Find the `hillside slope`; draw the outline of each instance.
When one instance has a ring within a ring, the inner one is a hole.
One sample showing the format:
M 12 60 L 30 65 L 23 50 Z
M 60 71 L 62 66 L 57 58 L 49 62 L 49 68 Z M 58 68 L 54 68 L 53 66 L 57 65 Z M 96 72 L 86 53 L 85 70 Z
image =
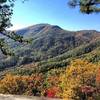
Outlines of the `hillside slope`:
M 61 62 L 64 60 L 80 57 L 87 58 L 87 56 L 88 52 L 91 56 L 93 51 L 97 52 L 99 49 L 96 48 L 100 48 L 100 32 L 93 30 L 89 30 L 75 31 L 77 32 L 72 31 L 68 31 L 63 29 L 56 25 L 42 24 L 38 24 L 19 30 L 15 31 L 18 32 L 16 33 L 21 35 L 26 39 L 32 39 L 32 43 L 27 45 L 18 43 L 15 43 L 10 40 L 9 41 L 10 46 L 12 47 L 16 55 L 15 57 L 11 57 L 3 59 L 0 62 L 0 68 L 1 70 L 7 68 L 14 66 L 19 66 L 23 64 L 26 64 L 32 62 L 36 62 L 43 61 L 43 60 L 48 62 L 47 58 L 48 60 L 49 58 L 49 62 L 52 62 L 52 60 L 56 62 L 59 62 L 59 58 Z M 98 58 L 97 62 L 98 60 L 99 62 L 99 57 Z M 98 54 L 96 55 L 100 56 Z

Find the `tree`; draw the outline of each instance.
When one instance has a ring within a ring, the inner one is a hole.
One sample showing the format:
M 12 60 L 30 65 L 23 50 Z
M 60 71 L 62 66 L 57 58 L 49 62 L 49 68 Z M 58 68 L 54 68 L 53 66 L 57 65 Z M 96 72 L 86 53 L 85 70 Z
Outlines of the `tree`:
M 95 12 L 97 12 L 95 13 L 100 12 L 100 0 L 69 0 L 68 4 L 72 7 L 75 8 L 77 6 L 79 6 L 81 12 L 83 13 L 90 14 Z
M 61 75 L 61 80 L 62 80 L 61 84 L 62 92 L 62 97 L 67 98 L 69 100 L 86 100 L 88 99 L 83 99 L 87 96 L 83 94 L 86 93 L 92 93 L 92 90 L 94 90 L 95 84 L 95 79 L 97 70 L 97 66 L 93 64 L 83 60 L 75 60 L 74 63 L 73 61 L 69 67 L 67 67 L 65 74 Z M 82 90 L 87 90 L 88 89 L 89 91 L 82 92 L 84 91 Z
M 15 0 L 0 0 L 0 34 L 13 40 L 21 43 L 24 42 L 30 42 L 30 40 L 24 40 L 23 37 L 15 33 L 16 32 L 7 31 L 7 27 L 8 28 L 12 26 L 11 21 L 11 17 L 13 13 L 13 9 L 14 3 Z M 8 55 L 14 55 L 11 50 L 10 50 L 5 38 L 1 37 L 3 38 L 0 38 L 0 48 L 3 54 Z

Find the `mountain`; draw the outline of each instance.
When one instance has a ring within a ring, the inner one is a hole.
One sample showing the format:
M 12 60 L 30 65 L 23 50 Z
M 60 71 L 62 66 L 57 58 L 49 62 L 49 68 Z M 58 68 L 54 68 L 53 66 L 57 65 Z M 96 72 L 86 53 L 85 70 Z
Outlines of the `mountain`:
M 16 57 L 12 57 L 6 58 L 0 61 L 0 65 L 1 69 L 5 68 L 6 67 L 18 66 L 22 64 L 26 64 L 32 62 L 47 61 L 47 63 L 49 58 L 49 62 L 53 60 L 54 60 L 56 63 L 58 59 L 58 63 L 60 58 L 60 61 L 74 57 L 82 57 L 86 58 L 86 54 L 90 53 L 94 51 L 96 52 L 98 49 L 96 48 L 100 48 L 100 32 L 99 32 L 95 30 L 87 30 L 75 31 L 71 31 L 65 30 L 60 27 L 56 25 L 42 24 L 38 24 L 36 25 L 35 25 L 22 29 L 16 31 L 17 34 L 21 35 L 26 39 L 32 39 L 32 43 L 27 45 L 23 43 L 22 44 L 18 43 L 13 43 L 15 42 L 10 41 L 10 45 L 13 49 L 16 55 Z
M 54 25 L 44 24 L 37 24 L 39 25 L 35 25 L 22 30 L 17 31 L 18 34 L 23 34 L 23 37 L 26 38 L 32 38 L 32 40 L 33 40 L 31 45 L 26 48 L 28 49 L 24 51 L 26 52 L 28 52 L 29 55 L 36 55 L 40 57 L 38 58 L 44 59 L 51 58 L 59 55 L 60 54 L 64 53 L 77 47 L 81 45 L 85 45 L 85 44 L 93 42 L 99 40 L 100 36 L 100 33 L 94 30 L 87 30 L 79 31 L 75 32 L 69 31 L 64 30 L 58 26 Z M 20 55 L 22 55 L 22 57 L 24 52 L 22 49 L 23 52 L 20 51 Z M 29 53 L 28 51 L 29 49 Z M 24 33 L 21 33 L 22 32 Z

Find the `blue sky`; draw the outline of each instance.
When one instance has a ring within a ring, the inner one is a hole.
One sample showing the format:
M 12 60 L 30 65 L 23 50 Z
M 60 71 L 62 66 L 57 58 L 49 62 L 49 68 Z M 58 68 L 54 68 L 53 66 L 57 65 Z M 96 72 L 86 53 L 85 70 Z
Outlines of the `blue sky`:
M 31 0 L 27 1 L 24 3 L 21 2 L 21 0 L 17 0 L 15 4 L 14 11 L 14 13 L 12 17 L 12 21 L 13 27 L 10 29 L 18 29 L 22 28 L 36 24 L 42 23 L 46 23 L 54 25 L 58 25 L 63 28 L 67 30 L 82 30 L 86 29 L 99 30 L 100 32 L 100 14 L 93 14 L 89 15 L 83 14 L 80 13 L 78 8 L 74 9 L 69 8 L 67 4 L 68 0 Z

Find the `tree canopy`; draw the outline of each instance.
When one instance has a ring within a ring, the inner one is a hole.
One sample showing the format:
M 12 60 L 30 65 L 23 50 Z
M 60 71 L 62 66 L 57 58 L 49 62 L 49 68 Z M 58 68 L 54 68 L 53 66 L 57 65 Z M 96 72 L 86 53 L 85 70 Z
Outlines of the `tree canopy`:
M 100 0 L 69 0 L 68 4 L 71 5 L 69 6 L 74 8 L 78 6 L 79 6 L 81 12 L 84 13 L 88 14 L 95 13 L 96 11 L 96 13 L 100 12 Z
M 0 0 L 0 34 L 15 41 L 23 43 L 21 42 L 31 42 L 28 40 L 24 40 L 22 36 L 19 35 L 14 32 L 10 31 L 7 31 L 7 28 L 9 28 L 13 25 L 11 23 L 11 19 L 13 12 L 13 8 L 15 0 Z M 3 37 L 1 37 L 0 40 L 0 49 L 4 55 L 13 55 L 13 54 L 8 45 L 5 38 Z

